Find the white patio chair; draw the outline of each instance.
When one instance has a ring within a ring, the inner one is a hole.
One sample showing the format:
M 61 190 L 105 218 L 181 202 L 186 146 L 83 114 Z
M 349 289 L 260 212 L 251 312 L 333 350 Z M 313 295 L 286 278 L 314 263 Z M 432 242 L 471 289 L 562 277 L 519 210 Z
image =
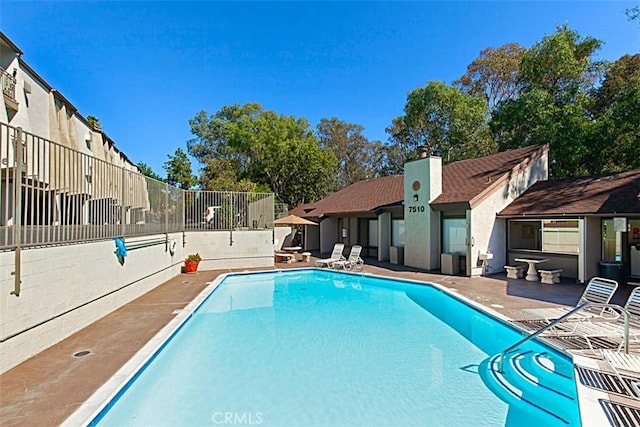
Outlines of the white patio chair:
M 632 398 L 640 401 L 640 356 L 633 354 L 629 354 L 618 351 L 602 349 L 601 354 L 603 359 L 613 371 Z M 628 372 L 636 378 L 628 383 L 624 380 L 621 371 Z
M 589 282 L 575 307 L 537 308 L 523 309 L 522 312 L 525 319 L 529 316 L 533 318 L 545 320 L 549 322 L 563 316 L 576 307 L 588 302 L 608 304 L 618 287 L 618 283 L 614 280 L 598 277 L 594 277 Z M 600 307 L 594 308 L 586 308 L 572 316 L 577 319 L 586 319 L 592 316 L 600 316 L 604 313 L 604 309 Z
M 329 267 L 333 263 L 339 261 L 346 260 L 342 254 L 344 247 L 344 243 L 335 243 L 331 256 L 329 258 L 316 260 L 315 264 L 318 267 Z
M 354 269 L 359 271 L 363 269 L 364 262 L 360 256 L 362 250 L 362 246 L 358 245 L 354 245 L 351 249 L 348 259 L 336 261 L 330 264 L 332 268 L 349 270 Z

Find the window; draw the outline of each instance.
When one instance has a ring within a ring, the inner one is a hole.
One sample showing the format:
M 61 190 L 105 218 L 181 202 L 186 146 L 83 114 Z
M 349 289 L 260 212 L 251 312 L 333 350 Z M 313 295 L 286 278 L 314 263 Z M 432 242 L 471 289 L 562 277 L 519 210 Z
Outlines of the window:
M 405 227 L 404 220 L 392 220 L 392 246 L 404 246 L 405 242 Z
M 466 255 L 466 219 L 462 218 L 445 218 L 443 221 L 443 245 L 442 249 L 443 253 L 447 253 L 456 254 L 464 256 Z
M 579 245 L 579 220 L 546 220 L 542 222 L 542 250 L 547 252 L 570 253 L 578 253 Z
M 377 247 L 378 245 L 378 229 L 377 224 L 378 226 L 378 221 L 376 220 L 369 220 L 368 228 L 369 246 L 372 247 Z
M 566 220 L 551 220 L 519 221 L 509 221 L 509 249 L 514 250 L 529 250 L 559 253 L 577 254 L 579 251 L 580 231 L 578 219 Z
M 602 260 L 609 261 L 621 261 L 622 255 L 622 244 L 621 233 L 614 230 L 614 219 L 604 219 L 602 222 L 602 237 L 603 241 L 602 246 Z
M 541 221 L 509 221 L 509 249 L 542 250 L 540 233 L 541 229 Z

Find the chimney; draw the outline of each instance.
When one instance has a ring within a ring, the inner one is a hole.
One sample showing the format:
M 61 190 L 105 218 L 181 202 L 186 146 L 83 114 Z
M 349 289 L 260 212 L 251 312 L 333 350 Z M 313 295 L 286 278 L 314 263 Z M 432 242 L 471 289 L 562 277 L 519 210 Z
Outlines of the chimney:
M 428 149 L 426 146 L 422 145 L 418 147 L 418 158 L 421 159 L 426 158 L 428 155 Z

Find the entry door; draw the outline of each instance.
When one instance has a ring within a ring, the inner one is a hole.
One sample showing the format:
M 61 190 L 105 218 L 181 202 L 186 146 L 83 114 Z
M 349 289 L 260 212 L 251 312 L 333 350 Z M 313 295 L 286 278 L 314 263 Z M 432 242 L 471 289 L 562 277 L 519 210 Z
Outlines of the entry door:
M 378 257 L 378 220 L 368 220 L 368 242 L 369 248 L 368 255 L 372 257 Z
M 460 265 L 459 266 L 461 273 L 466 275 L 467 271 L 467 258 L 468 242 L 469 240 L 468 235 L 467 218 L 443 218 L 442 243 L 442 253 L 459 254 Z
M 466 256 L 467 243 L 467 234 L 466 219 L 464 218 L 457 219 L 445 218 L 443 221 L 443 253 L 457 254 L 461 256 Z

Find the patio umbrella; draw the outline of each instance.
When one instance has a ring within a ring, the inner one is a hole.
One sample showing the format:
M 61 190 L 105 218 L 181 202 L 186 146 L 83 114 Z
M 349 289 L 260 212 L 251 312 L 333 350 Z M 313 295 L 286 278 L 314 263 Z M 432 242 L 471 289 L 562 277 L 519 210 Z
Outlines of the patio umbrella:
M 316 223 L 308 220 L 297 216 L 295 215 L 291 215 L 281 218 L 280 218 L 274 221 L 274 224 L 283 225 L 319 225 Z

